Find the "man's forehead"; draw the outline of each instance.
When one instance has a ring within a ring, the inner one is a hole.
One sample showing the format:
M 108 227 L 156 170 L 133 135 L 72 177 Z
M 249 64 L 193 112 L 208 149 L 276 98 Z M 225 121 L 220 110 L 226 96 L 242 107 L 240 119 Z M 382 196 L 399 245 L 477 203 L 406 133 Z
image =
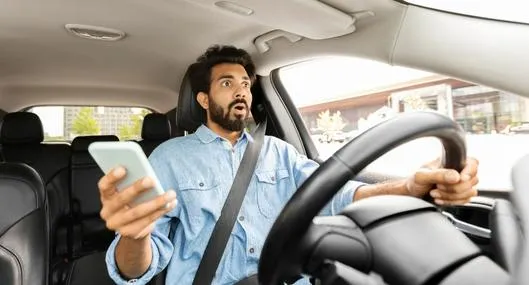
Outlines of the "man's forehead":
M 249 77 L 246 71 L 243 66 L 239 64 L 229 63 L 224 63 L 216 65 L 212 68 L 212 79 L 216 79 L 224 77 L 232 77 L 236 78 L 249 79 Z

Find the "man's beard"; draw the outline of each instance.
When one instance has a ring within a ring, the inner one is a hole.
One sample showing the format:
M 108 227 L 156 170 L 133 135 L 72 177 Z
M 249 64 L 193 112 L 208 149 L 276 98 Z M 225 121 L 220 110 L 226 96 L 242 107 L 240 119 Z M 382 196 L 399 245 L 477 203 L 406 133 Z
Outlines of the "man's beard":
M 246 101 L 242 99 L 237 99 L 232 102 L 228 105 L 227 112 L 225 113 L 222 106 L 218 105 L 210 96 L 209 100 L 210 106 L 209 110 L 211 120 L 219 125 L 223 128 L 230 131 L 242 131 L 246 127 L 248 123 L 249 111 L 249 107 Z M 245 105 L 246 109 L 246 115 L 235 115 L 235 119 L 230 119 L 230 113 L 235 105 L 241 103 Z

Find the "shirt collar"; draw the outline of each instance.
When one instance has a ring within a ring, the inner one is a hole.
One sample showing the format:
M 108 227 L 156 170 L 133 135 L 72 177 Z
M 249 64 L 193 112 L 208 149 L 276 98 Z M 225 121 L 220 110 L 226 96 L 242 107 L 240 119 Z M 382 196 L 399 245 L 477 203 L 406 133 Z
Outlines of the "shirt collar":
M 196 131 L 195 133 L 198 138 L 201 142 L 205 144 L 210 143 L 217 139 L 217 138 L 222 139 L 221 137 L 206 126 L 203 123 Z M 241 136 L 238 141 L 242 139 L 246 138 L 248 141 L 253 142 L 253 137 L 248 133 L 246 129 L 244 129 Z

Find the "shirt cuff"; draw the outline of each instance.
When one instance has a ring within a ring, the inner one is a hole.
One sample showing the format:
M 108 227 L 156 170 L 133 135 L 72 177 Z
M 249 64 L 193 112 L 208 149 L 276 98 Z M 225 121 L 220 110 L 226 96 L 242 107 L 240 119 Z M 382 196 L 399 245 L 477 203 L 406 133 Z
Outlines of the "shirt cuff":
M 106 262 L 108 273 L 111 278 L 115 283 L 119 285 L 135 284 L 139 285 L 146 284 L 156 275 L 159 259 L 159 255 L 158 248 L 153 245 L 153 241 L 151 239 L 152 259 L 151 263 L 148 269 L 141 277 L 127 280 L 122 277 L 117 266 L 115 259 L 115 253 L 116 247 L 120 239 L 118 234 L 109 247 L 106 254 Z
M 353 203 L 353 199 L 356 192 L 358 188 L 367 184 L 362 182 L 350 180 L 348 181 L 334 197 L 324 210 L 324 215 L 336 215 L 343 211 L 344 208 Z

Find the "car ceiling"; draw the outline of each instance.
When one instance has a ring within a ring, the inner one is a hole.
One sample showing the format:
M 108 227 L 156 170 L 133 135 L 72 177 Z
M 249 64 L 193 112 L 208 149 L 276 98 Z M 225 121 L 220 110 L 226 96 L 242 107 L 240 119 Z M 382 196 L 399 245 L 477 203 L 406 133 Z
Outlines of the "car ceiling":
M 214 0 L 154 0 L 150 1 L 128 0 L 103 1 L 53 0 L 0 0 L 0 107 L 6 111 L 14 111 L 33 105 L 63 104 L 147 106 L 164 113 L 176 105 L 180 80 L 187 67 L 211 44 L 231 44 L 246 49 L 255 57 L 259 75 L 267 75 L 276 68 L 316 57 L 331 55 L 359 56 L 393 64 L 420 68 L 523 94 L 529 94 L 529 81 L 521 78 L 529 72 L 529 59 L 524 48 L 529 42 L 528 26 L 459 16 L 405 5 L 399 2 L 387 0 L 330 0 L 326 1 L 306 0 L 267 0 L 264 7 L 261 0 L 235 0 L 231 1 L 256 9 L 252 16 L 244 16 L 217 8 Z M 128 35 L 122 40 L 114 42 L 89 40 L 75 37 L 64 29 L 65 24 L 80 24 L 111 28 L 123 31 Z M 301 40 L 292 42 L 283 37 L 268 42 L 270 49 L 265 52 L 259 51 L 253 43 L 259 36 L 275 30 L 301 35 Z M 350 26 L 345 27 L 347 17 L 355 17 L 354 29 Z M 502 60 L 493 54 L 505 55 Z M 290 14 L 277 11 L 295 12 Z M 477 53 L 476 45 L 481 45 Z M 455 27 L 459 33 L 452 32 Z

